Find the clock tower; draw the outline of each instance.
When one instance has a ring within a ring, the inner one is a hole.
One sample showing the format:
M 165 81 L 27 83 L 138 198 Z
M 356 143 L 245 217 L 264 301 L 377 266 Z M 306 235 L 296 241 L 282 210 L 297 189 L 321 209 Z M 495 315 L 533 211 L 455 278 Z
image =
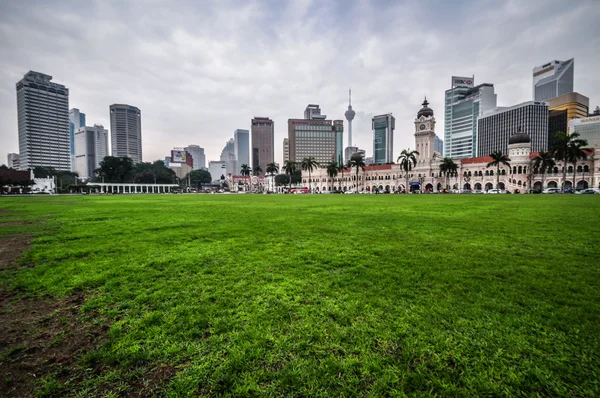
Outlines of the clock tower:
M 434 156 L 435 136 L 435 117 L 432 109 L 428 107 L 429 104 L 426 98 L 422 104 L 422 108 L 418 112 L 415 121 L 415 141 L 416 151 L 419 152 L 418 163 L 423 164 L 428 163 Z

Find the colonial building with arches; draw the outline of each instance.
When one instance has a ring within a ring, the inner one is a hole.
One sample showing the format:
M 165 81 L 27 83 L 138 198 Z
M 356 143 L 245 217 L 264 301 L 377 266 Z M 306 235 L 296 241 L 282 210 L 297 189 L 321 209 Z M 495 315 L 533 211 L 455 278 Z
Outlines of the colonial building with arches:
M 531 151 L 531 139 L 526 133 L 515 133 L 509 138 L 508 153 L 511 166 L 487 167 L 492 158 L 487 156 L 454 160 L 457 165 L 457 173 L 447 177 L 440 173 L 440 165 L 443 159 L 442 155 L 435 151 L 435 118 L 425 99 L 415 119 L 415 148 L 419 152 L 416 165 L 407 173 L 397 164 L 393 164 L 366 166 L 364 171 L 360 170 L 357 179 L 356 169 L 346 169 L 333 178 L 329 177 L 324 166 L 312 172 L 311 183 L 315 191 L 340 191 L 397 192 L 412 191 L 416 189 L 429 192 L 438 192 L 447 186 L 457 190 L 486 191 L 495 187 L 512 192 L 518 191 L 522 193 L 542 189 L 542 174 L 532 166 L 537 153 Z M 585 150 L 588 159 L 578 161 L 575 165 L 566 163 L 567 170 L 565 188 L 572 188 L 574 179 L 576 188 L 600 187 L 600 156 L 593 147 Z M 561 187 L 563 175 L 563 162 L 557 161 L 555 167 L 544 174 L 544 188 Z M 309 186 L 308 175 L 303 172 L 303 184 Z

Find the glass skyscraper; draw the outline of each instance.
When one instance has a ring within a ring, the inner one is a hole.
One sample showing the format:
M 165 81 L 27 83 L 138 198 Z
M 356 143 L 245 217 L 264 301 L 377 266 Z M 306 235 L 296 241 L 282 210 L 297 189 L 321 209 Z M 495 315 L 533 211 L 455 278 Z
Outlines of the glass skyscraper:
M 374 164 L 382 164 L 391 163 L 394 161 L 393 146 L 393 135 L 395 127 L 395 118 L 390 114 L 374 116 L 372 120 L 373 142 Z
M 72 108 L 69 112 L 69 119 L 70 141 L 71 167 L 71 171 L 75 171 L 76 166 L 75 163 L 75 135 L 79 130 L 81 128 L 86 126 L 86 114 L 82 113 L 76 108 Z
M 454 159 L 461 158 L 467 158 L 476 156 L 477 146 L 477 132 L 478 118 L 482 113 L 495 108 L 497 96 L 494 92 L 494 85 L 486 83 L 474 87 L 473 78 L 462 78 L 452 77 L 452 88 L 445 91 L 445 109 L 444 144 L 443 155 Z
M 574 58 L 566 61 L 561 61 L 555 60 L 533 69 L 533 97 L 534 101 L 545 101 L 574 91 Z

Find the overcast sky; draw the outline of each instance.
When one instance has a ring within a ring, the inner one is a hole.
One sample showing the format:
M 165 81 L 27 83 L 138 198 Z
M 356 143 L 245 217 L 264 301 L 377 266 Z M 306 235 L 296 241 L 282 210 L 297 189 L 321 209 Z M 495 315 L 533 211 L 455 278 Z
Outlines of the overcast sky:
M 15 84 L 29 69 L 45 73 L 70 89 L 70 105 L 87 114 L 87 125 L 102 124 L 109 128 L 109 104 L 126 103 L 141 108 L 144 161 L 163 159 L 172 148 L 195 143 L 205 148 L 208 160 L 217 160 L 224 145 L 237 128 L 249 129 L 252 116 L 269 116 L 275 121 L 276 161 L 282 162 L 282 141 L 287 135 L 287 118 L 301 118 L 307 103 L 317 103 L 329 119 L 343 119 L 351 85 L 354 111 L 353 141 L 372 157 L 371 117 L 390 112 L 396 117 L 395 153 L 413 145 L 414 118 L 426 94 L 437 117 L 436 133 L 443 139 L 443 99 L 452 75 L 475 76 L 475 83 L 494 83 L 500 107 L 532 100 L 532 68 L 552 60 L 575 58 L 575 90 L 589 97 L 591 109 L 600 103 L 600 0 L 435 1 L 431 0 L 403 1 L 300 0 L 296 1 L 108 0 L 63 1 L 49 0 L 0 0 L 0 150 L 5 164 L 7 152 L 19 152 Z

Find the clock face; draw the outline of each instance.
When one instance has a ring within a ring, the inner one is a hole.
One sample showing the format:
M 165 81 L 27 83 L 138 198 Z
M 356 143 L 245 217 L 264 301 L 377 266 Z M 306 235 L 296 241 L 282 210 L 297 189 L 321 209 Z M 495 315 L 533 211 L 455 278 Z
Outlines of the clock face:
M 424 130 L 426 128 L 425 124 L 422 124 L 419 126 L 420 130 Z

